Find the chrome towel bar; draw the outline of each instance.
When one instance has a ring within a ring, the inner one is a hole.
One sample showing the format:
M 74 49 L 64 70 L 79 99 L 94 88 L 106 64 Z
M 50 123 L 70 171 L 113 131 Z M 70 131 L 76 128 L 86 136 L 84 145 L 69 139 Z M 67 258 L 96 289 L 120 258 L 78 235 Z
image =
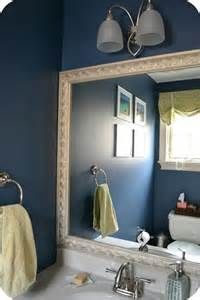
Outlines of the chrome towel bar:
M 11 183 L 15 184 L 17 186 L 20 196 L 20 205 L 23 205 L 23 191 L 21 185 L 16 181 L 12 179 L 11 179 L 9 174 L 5 172 L 0 172 L 0 187 L 3 187 L 8 184 Z

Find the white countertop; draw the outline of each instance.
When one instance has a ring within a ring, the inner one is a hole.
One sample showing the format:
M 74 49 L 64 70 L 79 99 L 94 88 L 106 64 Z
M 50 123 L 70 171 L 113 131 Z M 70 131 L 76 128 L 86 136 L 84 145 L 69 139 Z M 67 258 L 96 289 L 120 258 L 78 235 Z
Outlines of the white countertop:
M 121 296 L 112 292 L 113 281 L 93 275 L 95 282 L 81 287 L 77 287 L 71 284 L 70 285 L 71 280 L 79 271 L 70 268 L 65 266 L 61 267 L 54 265 L 56 266 L 51 267 L 39 274 L 37 282 L 31 291 L 22 296 L 16 298 L 16 300 L 46 300 L 44 299 L 53 300 L 89 300 L 93 300 L 95 296 L 95 300 L 106 300 L 107 297 L 110 300 L 122 300 L 129 299 L 129 297 Z M 142 300 L 163 300 L 163 296 L 159 294 L 152 293 L 148 292 L 144 298 L 139 298 Z

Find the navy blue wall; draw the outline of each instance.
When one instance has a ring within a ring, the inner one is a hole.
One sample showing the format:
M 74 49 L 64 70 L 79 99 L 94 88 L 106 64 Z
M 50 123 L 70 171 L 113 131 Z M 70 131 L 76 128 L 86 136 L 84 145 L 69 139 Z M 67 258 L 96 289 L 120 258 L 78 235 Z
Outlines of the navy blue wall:
M 200 205 L 200 190 L 199 186 L 200 178 L 200 173 L 198 172 L 173 171 L 161 170 L 157 162 L 155 165 L 155 175 L 154 206 L 154 232 L 164 231 L 168 231 L 168 215 L 169 211 L 175 208 L 178 196 L 181 192 L 185 192 L 187 199 L 188 200 L 199 205 Z M 190 80 L 188 81 L 182 81 L 170 83 L 165 83 L 157 85 L 160 92 L 175 91 L 193 89 L 200 88 L 200 80 Z M 156 162 L 158 161 L 159 157 L 159 116 L 157 113 L 156 128 Z
M 120 52 L 116 54 L 104 54 L 99 52 L 96 48 L 96 38 L 98 27 L 106 16 L 106 13 L 111 4 L 118 3 L 125 6 L 136 16 L 141 0 L 123 0 L 119 1 L 107 0 L 101 1 L 95 0 L 64 0 L 64 29 L 62 70 L 73 68 L 112 62 L 127 59 L 131 59 L 131 57 L 126 50 Z M 148 56 L 200 48 L 199 30 L 200 26 L 200 17 L 196 9 L 185 0 L 169 0 L 165 1 L 161 0 L 154 0 L 155 6 L 162 14 L 166 25 L 166 40 L 163 45 L 155 47 L 149 47 L 141 56 Z M 123 27 L 126 21 L 128 25 L 128 20 L 124 13 L 116 10 L 115 14 L 119 16 L 120 23 Z
M 96 234 L 92 229 L 92 218 L 93 196 L 95 187 L 93 178 L 88 172 L 91 165 L 95 163 L 106 170 L 109 178 L 110 188 L 112 197 L 117 213 L 120 231 L 114 236 L 130 240 L 135 240 L 136 229 L 138 225 L 152 231 L 153 195 L 154 146 L 155 124 L 155 98 L 158 94 L 155 90 L 155 83 L 147 76 L 132 76 L 134 77 L 121 78 L 73 85 L 72 123 L 71 150 L 71 174 L 70 201 L 71 213 L 70 228 L 71 234 L 80 236 L 93 238 Z M 114 158 L 114 121 L 117 86 L 118 84 L 147 102 L 147 147 L 148 151 L 145 159 L 119 158 Z
M 28 210 L 32 219 L 36 241 L 39 269 L 42 269 L 55 262 L 56 252 L 56 246 L 55 229 L 56 225 L 55 212 L 56 155 L 57 102 L 58 76 L 61 60 L 61 40 L 62 36 L 61 11 L 61 1 L 47 0 L 18 0 L 10 4 L 0 16 L 0 119 L 0 169 L 8 171 L 22 184 L 24 192 L 24 205 Z M 10 187 L 0 191 L 0 204 L 16 203 L 18 199 L 15 187 Z

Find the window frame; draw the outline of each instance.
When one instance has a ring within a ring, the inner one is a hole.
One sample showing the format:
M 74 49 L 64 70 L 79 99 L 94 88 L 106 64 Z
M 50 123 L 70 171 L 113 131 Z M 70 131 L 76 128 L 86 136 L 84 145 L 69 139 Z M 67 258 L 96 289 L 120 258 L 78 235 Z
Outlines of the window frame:
M 186 161 L 183 163 L 170 160 L 169 159 L 167 155 L 167 150 L 168 146 L 167 145 L 169 138 L 170 134 L 170 130 L 166 124 L 160 119 L 159 139 L 159 159 L 158 163 L 160 164 L 161 168 L 161 170 L 167 170 L 180 171 L 184 171 L 199 172 L 200 170 L 200 161 L 196 162 L 188 161 Z

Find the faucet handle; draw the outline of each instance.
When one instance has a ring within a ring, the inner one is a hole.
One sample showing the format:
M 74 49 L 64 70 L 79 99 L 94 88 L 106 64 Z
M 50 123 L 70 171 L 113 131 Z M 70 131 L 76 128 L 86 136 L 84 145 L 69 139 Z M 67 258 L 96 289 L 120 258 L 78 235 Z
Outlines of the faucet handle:
M 143 282 L 149 284 L 153 283 L 156 281 L 154 279 L 150 279 L 141 277 L 135 277 L 135 280 L 138 282 Z
M 117 270 L 116 270 L 112 268 L 107 268 L 106 267 L 105 272 L 115 274 L 117 274 Z
M 144 283 L 148 283 L 149 284 L 155 282 L 155 280 L 154 279 L 150 279 L 141 277 L 135 277 L 135 282 L 134 299 L 138 299 L 139 298 L 143 295 L 144 289 Z
M 186 251 L 180 248 L 177 249 L 182 252 L 182 260 L 185 261 L 186 259 Z

